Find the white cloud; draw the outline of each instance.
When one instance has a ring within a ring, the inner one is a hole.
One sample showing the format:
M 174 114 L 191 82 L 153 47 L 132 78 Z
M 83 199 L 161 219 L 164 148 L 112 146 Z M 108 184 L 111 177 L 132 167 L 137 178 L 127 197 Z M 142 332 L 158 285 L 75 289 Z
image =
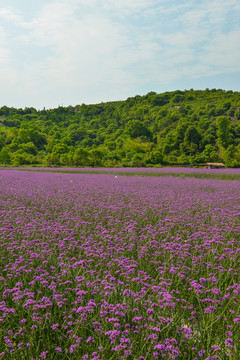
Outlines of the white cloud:
M 54 3 L 43 9 L 39 16 L 25 26 L 28 30 L 28 34 L 20 38 L 28 41 L 43 46 L 51 48 L 52 54 L 47 56 L 43 61 L 39 62 L 38 66 L 39 76 L 43 75 L 50 81 L 61 83 L 77 84 L 85 82 L 89 82 L 93 84 L 98 81 L 106 81 L 110 82 L 117 81 L 129 83 L 131 76 L 127 70 L 127 66 L 150 58 L 155 50 L 158 46 L 144 37 L 139 39 L 138 44 L 134 44 L 130 38 L 128 29 L 117 23 L 103 13 L 84 15 L 79 19 L 74 16 L 73 8 L 69 8 L 69 4 L 61 3 L 56 4 Z
M 90 0 L 92 1 L 86 0 L 62 0 L 62 4 L 64 2 L 71 6 L 75 6 L 75 7 L 83 5 L 89 8 L 97 10 L 102 9 L 124 13 L 125 15 L 130 13 L 133 12 L 139 12 L 148 8 L 154 5 L 158 5 L 160 3 L 166 1 L 164 0 L 130 0 L 132 1 L 126 0 L 120 0 L 116 1 L 110 0 Z
M 1 65 L 6 63 L 8 59 L 9 53 L 9 52 L 6 46 L 6 35 L 4 30 L 3 27 L 0 26 L 0 63 Z
M 124 14 L 128 14 L 134 12 L 140 12 L 159 2 L 160 1 L 152 0 L 130 0 L 132 1 L 126 0 L 120 0 L 116 1 L 108 0 L 103 0 L 102 2 L 104 8 L 123 12 Z
M 205 52 L 201 58 L 201 62 L 204 64 L 210 64 L 215 71 L 219 73 L 224 71 L 229 72 L 239 71 L 240 53 L 240 47 L 239 43 L 240 35 L 240 30 L 235 30 L 237 31 L 232 31 L 226 34 L 218 34 L 205 48 Z
M 158 34 L 158 38 L 162 46 L 162 54 L 156 57 L 155 62 L 159 67 L 155 66 L 151 69 L 161 69 L 154 78 L 157 81 L 169 82 L 181 78 L 197 79 L 206 76 L 211 76 L 217 74 L 234 72 L 239 72 L 240 50 L 239 40 L 240 38 L 240 26 L 230 31 L 231 24 L 226 25 L 228 18 L 228 11 L 235 11 L 239 10 L 239 2 L 232 0 L 228 2 L 218 0 L 214 0 L 210 2 L 204 1 L 193 7 L 184 8 L 183 14 L 180 12 L 178 17 L 173 20 L 178 27 L 178 31 L 172 31 L 166 34 L 162 33 Z M 151 73 L 150 67 L 148 72 Z
M 0 27 L 0 64 L 4 64 L 10 69 L 11 81 L 5 77 L 5 81 L 11 84 L 15 81 L 28 99 L 40 99 L 43 107 L 45 99 L 51 99 L 55 106 L 60 97 L 71 104 L 77 98 L 88 96 L 90 101 L 119 98 L 124 98 L 138 89 L 138 94 L 148 84 L 173 83 L 174 79 L 193 78 L 237 71 L 240 58 L 239 42 L 240 26 L 230 29 L 225 29 L 228 18 L 226 14 L 231 10 L 237 12 L 239 8 L 239 2 L 235 0 L 215 0 L 190 3 L 186 1 L 171 3 L 165 0 L 66 0 L 48 1 L 27 20 L 24 13 L 8 7 L 0 9 L 0 17 L 15 25 L 16 31 L 11 33 Z M 18 70 L 13 68 L 13 58 L 18 59 L 14 63 Z
M 8 21 L 11 21 L 17 24 L 22 24 L 23 20 L 22 16 L 14 8 L 10 7 L 5 7 L 7 8 L 0 8 L 0 17 Z
M 0 85 L 0 98 L 4 98 L 7 94 L 10 94 L 12 88 L 16 83 L 15 84 L 16 75 L 15 70 L 11 67 L 10 52 L 7 46 L 7 38 L 5 30 L 0 26 L 0 80 L 1 78 Z

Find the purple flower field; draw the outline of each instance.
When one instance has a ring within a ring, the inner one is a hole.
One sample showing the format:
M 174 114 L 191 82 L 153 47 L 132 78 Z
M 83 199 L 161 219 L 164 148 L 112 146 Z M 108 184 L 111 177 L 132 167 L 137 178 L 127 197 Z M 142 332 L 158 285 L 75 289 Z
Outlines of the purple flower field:
M 5 167 L 0 167 L 0 171 L 3 170 L 13 170 L 41 172 L 71 173 L 110 174 L 130 176 L 136 175 L 139 176 L 156 176 L 193 177 L 202 179 L 206 178 L 210 179 L 227 180 L 240 180 L 240 168 L 229 168 L 211 169 L 203 168 L 181 167 L 150 168 L 88 168 L 76 167 L 72 168 L 68 167 L 22 167 L 18 168 L 12 167 L 11 168 Z
M 240 284 L 239 276 L 240 264 L 240 181 L 169 177 L 117 176 L 113 174 L 87 174 L 24 172 L 13 170 L 1 170 L 0 178 L 0 359 L 70 359 L 99 360 L 122 359 L 136 360 L 175 359 L 202 360 L 225 359 L 240 360 Z

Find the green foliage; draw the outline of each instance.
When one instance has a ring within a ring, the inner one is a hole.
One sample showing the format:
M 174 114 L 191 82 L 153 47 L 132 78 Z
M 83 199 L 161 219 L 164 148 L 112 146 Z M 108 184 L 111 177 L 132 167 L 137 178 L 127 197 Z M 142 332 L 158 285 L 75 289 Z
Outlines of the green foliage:
M 238 121 L 239 119 L 240 121 L 240 109 L 238 109 L 237 111 L 236 109 L 235 116 Z
M 240 93 L 218 89 L 195 90 L 191 89 L 183 91 L 178 90 L 161 94 L 150 92 L 144 96 L 137 95 L 126 100 L 92 105 L 79 105 L 39 111 L 33 108 L 17 109 L 4 106 L 0 109 L 0 164 L 12 165 L 77 166 L 81 167 L 94 166 L 159 166 L 163 164 L 173 164 L 186 165 L 191 163 L 198 164 L 203 164 L 208 161 L 218 161 L 234 167 L 240 163 L 239 155 L 240 137 Z
M 139 120 L 130 120 L 126 125 L 126 130 L 130 136 L 130 137 L 135 138 L 139 137 L 144 136 L 148 137 L 150 134 L 149 130 L 147 128 L 144 123 Z
M 4 147 L 5 143 L 4 138 L 1 134 L 0 136 L 0 150 Z
M 187 144 L 189 144 L 193 143 L 197 145 L 199 145 L 199 143 L 201 139 L 201 137 L 194 125 L 190 125 L 187 129 L 185 133 L 184 140 Z
M 11 164 L 11 157 L 9 153 L 9 152 L 6 147 L 5 147 L 1 149 L 0 154 L 0 164 L 7 165 Z
M 186 154 L 181 154 L 183 155 L 179 156 L 178 161 L 178 163 L 182 165 L 186 165 L 190 163 L 190 159 L 189 158 Z
M 20 166 L 34 164 L 36 162 L 35 159 L 34 155 L 27 153 L 22 150 L 19 150 L 15 152 L 12 157 L 12 165 L 15 166 Z
M 154 164 L 163 164 L 163 156 L 161 152 L 156 150 L 151 152 L 150 151 L 149 155 L 147 159 L 147 163 Z
M 92 149 L 90 152 L 90 156 L 91 166 L 98 166 L 96 167 L 101 166 L 103 165 L 104 152 L 98 149 Z
M 24 151 L 25 152 L 33 155 L 37 155 L 37 149 L 34 143 L 32 142 L 26 142 L 28 143 L 23 143 L 19 145 L 19 149 Z
M 202 154 L 203 162 L 219 162 L 221 160 L 219 154 L 217 152 L 217 148 L 214 146 L 210 144 L 207 144 Z
M 228 118 L 224 116 L 220 116 L 216 119 L 217 129 L 217 136 L 219 145 L 223 146 L 225 149 L 228 146 L 230 138 L 229 130 L 230 122 L 229 118 Z
M 86 134 L 86 130 L 78 124 L 71 124 L 68 128 L 68 136 L 72 142 L 73 143 L 75 144 L 81 141 L 85 138 Z
M 74 153 L 73 160 L 74 165 L 77 166 L 89 166 L 90 164 L 89 155 L 89 151 L 83 148 L 77 148 Z

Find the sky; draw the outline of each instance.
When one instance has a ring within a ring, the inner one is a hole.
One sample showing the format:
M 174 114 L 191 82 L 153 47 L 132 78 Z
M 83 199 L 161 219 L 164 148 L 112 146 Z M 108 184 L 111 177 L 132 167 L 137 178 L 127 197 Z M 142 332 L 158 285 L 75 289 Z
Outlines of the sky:
M 234 0 L 37 0 L 0 0 L 0 107 L 5 106 L 18 108 L 33 107 L 39 110 L 61 106 L 88 104 L 94 104 L 108 101 L 123 100 L 136 95 L 144 95 L 151 91 L 162 93 L 166 91 L 213 88 L 227 90 L 240 91 L 240 0 Z

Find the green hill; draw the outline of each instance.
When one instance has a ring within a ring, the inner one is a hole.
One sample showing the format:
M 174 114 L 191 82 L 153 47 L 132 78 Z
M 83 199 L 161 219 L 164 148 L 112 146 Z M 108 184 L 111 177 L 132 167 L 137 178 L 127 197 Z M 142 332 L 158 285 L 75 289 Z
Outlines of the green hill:
M 0 108 L 0 164 L 16 166 L 34 165 L 39 166 L 103 166 L 107 167 L 124 166 L 144 167 L 177 164 L 202 164 L 206 162 L 224 162 L 226 166 L 233 167 L 240 166 L 240 92 L 226 91 L 219 89 L 192 90 L 168 92 L 160 94 L 151 92 L 144 96 L 135 96 L 123 101 L 110 102 L 93 105 L 78 105 L 46 110 L 37 110 L 33 108 L 17 109 L 4 106 Z

